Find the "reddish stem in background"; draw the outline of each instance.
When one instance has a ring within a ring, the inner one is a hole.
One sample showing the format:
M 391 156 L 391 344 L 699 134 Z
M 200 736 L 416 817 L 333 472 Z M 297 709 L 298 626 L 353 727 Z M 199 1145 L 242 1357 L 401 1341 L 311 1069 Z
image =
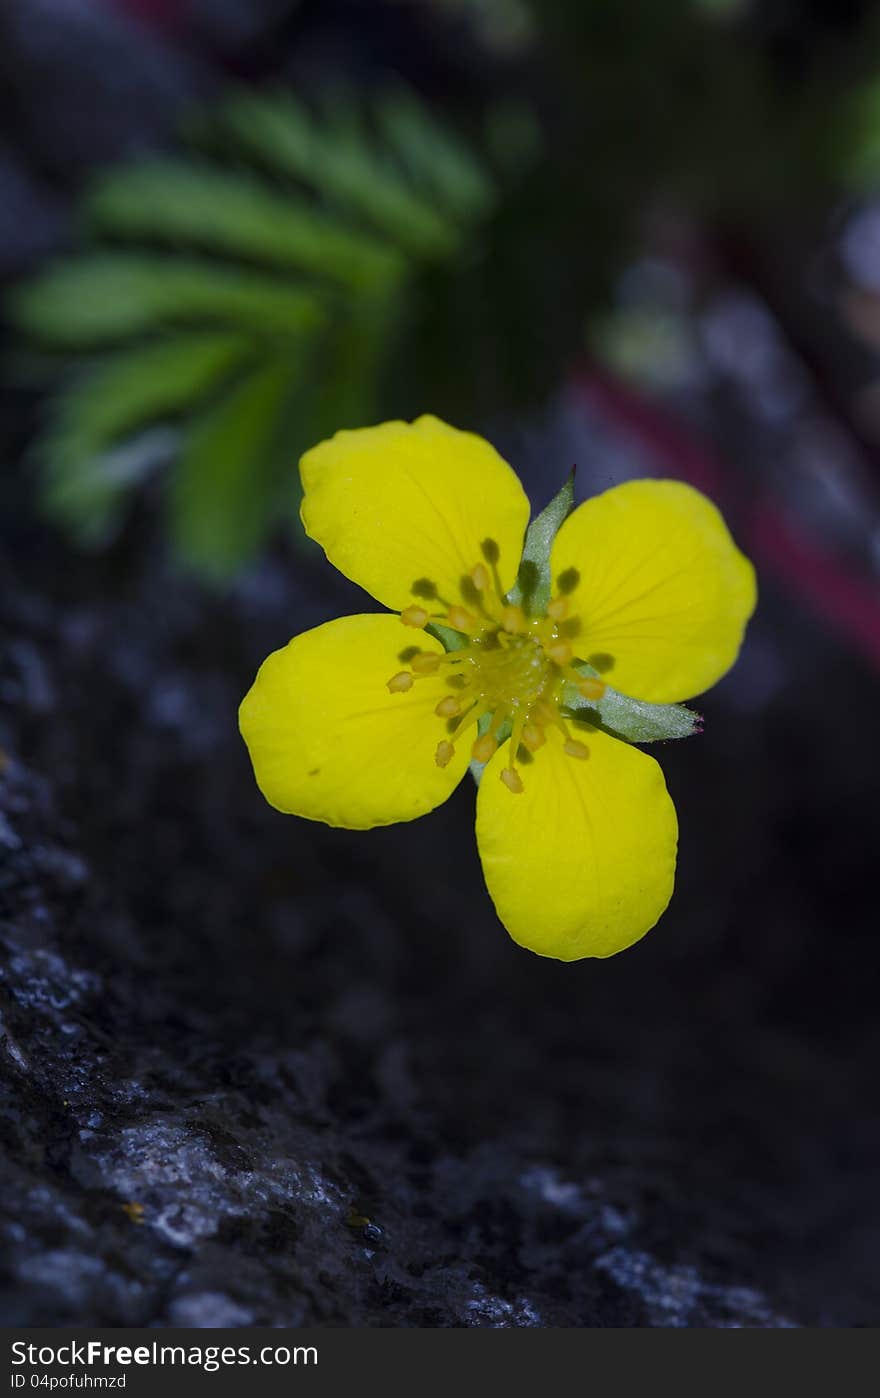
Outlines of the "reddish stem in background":
M 839 555 L 828 552 L 800 524 L 793 522 L 779 505 L 765 496 L 745 510 L 738 532 L 744 547 L 761 571 L 776 577 L 880 672 L 880 588 L 871 580 L 850 567 Z M 621 435 L 630 439 L 663 471 L 700 489 L 723 507 L 727 501 L 741 501 L 729 468 L 720 456 L 662 408 L 600 366 L 590 363 L 580 366 L 571 377 L 577 396 Z

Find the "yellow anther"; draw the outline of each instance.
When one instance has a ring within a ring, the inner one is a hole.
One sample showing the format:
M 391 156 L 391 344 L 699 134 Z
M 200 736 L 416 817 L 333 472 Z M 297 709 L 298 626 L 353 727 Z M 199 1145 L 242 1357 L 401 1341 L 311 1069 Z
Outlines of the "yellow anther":
M 546 611 L 548 616 L 555 621 L 561 621 L 567 616 L 569 608 L 569 604 L 566 598 L 562 597 L 555 597 L 548 603 Z
M 443 740 L 438 745 L 436 750 L 435 759 L 436 765 L 441 768 L 445 768 L 451 760 L 454 754 L 454 747 L 452 743 L 447 740 Z
M 523 784 L 518 774 L 513 768 L 508 767 L 503 769 L 500 775 L 501 780 L 512 793 L 519 794 L 523 792 Z
M 564 744 L 564 751 L 568 756 L 582 760 L 589 758 L 589 749 L 583 744 L 575 740 L 569 739 Z
M 545 736 L 540 727 L 533 723 L 526 723 L 522 730 L 522 742 L 529 752 L 535 752 L 545 744 L 546 740 Z
M 578 690 L 583 698 L 597 700 L 602 698 L 606 690 L 606 684 L 602 680 L 591 677 L 584 677 L 578 684 Z
M 412 686 L 414 682 L 413 675 L 408 671 L 400 671 L 387 682 L 388 691 L 392 693 L 408 691 Z
M 469 634 L 475 630 L 476 624 L 474 616 L 463 606 L 456 604 L 449 608 L 447 619 L 448 624 L 452 629 Z
M 449 718 L 457 716 L 461 711 L 461 704 L 453 695 L 449 695 L 440 700 L 436 706 L 434 711 L 437 716 L 442 717 Z
M 439 669 L 442 658 L 439 654 L 428 652 L 423 652 L 413 657 L 411 663 L 414 673 L 423 675 L 435 673 Z
M 533 723 L 543 726 L 556 722 L 557 715 L 554 709 L 549 703 L 541 699 L 532 707 L 531 714 L 531 719 Z
M 524 631 L 527 625 L 526 618 L 522 608 L 516 605 L 509 605 L 504 608 L 502 616 L 502 627 L 508 634 L 516 634 Z
M 477 590 L 482 593 L 488 590 L 490 586 L 490 576 L 484 564 L 478 563 L 471 571 L 470 576 Z
M 486 733 L 476 739 L 472 747 L 472 756 L 475 761 L 485 764 L 490 760 L 497 750 L 498 744 L 494 737 Z
M 406 626 L 416 629 L 423 629 L 427 623 L 429 618 L 429 614 L 425 608 L 416 604 L 407 607 L 401 612 L 400 617 L 401 622 Z
M 560 640 L 554 640 L 545 647 L 545 653 L 552 662 L 560 667 L 566 665 L 571 661 L 573 652 L 571 647 L 567 642 Z

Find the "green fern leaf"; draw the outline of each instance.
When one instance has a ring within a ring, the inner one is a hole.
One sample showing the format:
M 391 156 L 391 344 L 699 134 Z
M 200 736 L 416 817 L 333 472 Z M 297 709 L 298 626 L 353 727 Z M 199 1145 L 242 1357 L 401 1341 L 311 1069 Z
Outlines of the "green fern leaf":
M 291 507 L 291 467 L 298 450 L 344 425 L 356 426 L 381 414 L 380 387 L 391 349 L 417 320 L 413 273 L 456 252 L 467 224 L 487 211 L 493 186 L 474 157 L 407 94 L 399 94 L 371 115 L 344 96 L 329 111 L 317 114 L 288 98 L 241 94 L 223 106 L 210 126 L 263 174 L 181 159 L 156 159 L 119 169 L 99 179 L 85 200 L 85 228 L 91 251 L 55 265 L 11 295 L 12 320 L 41 348 L 83 357 L 84 368 L 61 390 L 39 448 L 45 505 L 77 538 L 92 543 L 103 541 L 118 523 L 129 490 L 159 465 L 169 466 L 169 529 L 179 553 L 207 578 L 222 579 L 252 552 L 280 507 L 282 481 Z
M 376 104 L 376 117 L 390 149 L 401 159 L 414 181 L 459 218 L 473 219 L 485 215 L 494 199 L 493 184 L 483 165 L 474 158 L 467 146 L 446 127 L 435 120 L 426 107 L 403 87 L 382 97 Z
M 56 400 L 55 421 L 52 431 L 53 450 L 70 461 L 73 456 L 100 452 L 119 437 L 158 418 L 165 418 L 187 408 L 247 360 L 254 348 L 245 337 L 201 332 L 151 342 L 121 351 L 75 379 L 69 388 Z
M 91 347 L 170 324 L 198 321 L 223 322 L 277 335 L 301 335 L 312 331 L 325 316 L 316 294 L 271 277 L 210 262 L 141 254 L 102 253 L 63 262 L 17 290 L 10 299 L 10 311 L 18 326 L 35 339 L 56 347 Z
M 292 465 L 289 439 L 284 432 L 285 417 L 295 389 L 297 371 L 281 359 L 256 368 L 229 395 L 209 408 L 192 426 L 170 483 L 170 533 L 179 553 L 205 576 L 221 580 L 233 572 L 256 548 L 276 508 L 280 468 Z
M 358 289 L 373 288 L 399 279 L 406 267 L 397 251 L 361 232 L 354 232 L 287 194 L 278 193 L 250 176 L 170 160 L 154 161 L 115 172 L 99 182 L 86 201 L 86 212 L 95 229 L 116 235 L 159 239 L 173 244 L 187 242 L 249 260 L 305 272 Z
M 448 256 L 459 245 L 460 231 L 456 221 L 445 217 L 427 196 L 420 195 L 370 143 L 358 122 L 338 117 L 321 123 L 291 96 L 245 93 L 229 102 L 219 118 L 244 150 L 281 174 L 299 179 L 336 206 L 363 219 L 402 248 L 420 257 Z
M 132 452 L 117 447 L 120 438 L 160 418 L 166 419 L 191 407 L 238 368 L 252 351 L 249 341 L 241 337 L 203 333 L 157 341 L 121 352 L 77 375 L 53 402 L 51 422 L 41 441 L 38 458 L 43 474 L 42 492 L 47 511 L 85 544 L 99 543 L 112 531 L 124 494 L 158 456 L 145 438 Z M 157 439 L 166 450 L 170 444 L 166 434 Z

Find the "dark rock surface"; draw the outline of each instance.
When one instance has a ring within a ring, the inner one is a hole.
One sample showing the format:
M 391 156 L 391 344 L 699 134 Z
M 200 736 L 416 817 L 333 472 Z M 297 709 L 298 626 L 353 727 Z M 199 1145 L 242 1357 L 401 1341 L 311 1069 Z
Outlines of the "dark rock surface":
M 761 610 L 737 671 L 705 700 L 706 736 L 659 752 L 680 812 L 681 850 L 677 894 L 662 924 L 638 947 L 611 962 L 558 966 L 518 950 L 498 925 L 482 886 L 472 833 L 473 793 L 465 785 L 444 810 L 410 826 L 354 835 L 280 817 L 261 802 L 236 731 L 236 707 L 263 656 L 297 630 L 366 604 L 315 557 L 279 552 L 223 597 L 205 595 L 165 565 L 148 518 L 137 520 L 113 554 L 94 562 L 73 555 L 30 514 L 34 482 L 20 462 L 30 406 L 0 395 L 0 1319 L 7 1324 L 299 1325 L 857 1325 L 877 1323 L 880 1243 L 876 888 L 876 678 L 764 580 Z M 164 142 L 183 114 L 232 72 L 291 72 L 299 82 L 321 64 L 399 71 L 429 92 L 452 47 L 460 77 L 483 90 L 486 62 L 472 43 L 412 45 L 400 5 L 386 26 L 364 5 L 290 6 L 295 42 L 276 43 L 274 1 L 192 0 L 186 5 L 13 0 L 0 13 L 3 144 L 0 156 L 0 276 L 12 275 L 69 236 L 70 196 L 95 165 Z M 529 449 L 497 437 L 543 501 L 575 459 L 583 489 L 608 486 L 621 462 L 562 416 L 531 434 Z
M 870 1323 L 878 1301 L 876 930 L 868 896 L 874 781 L 861 739 L 875 721 L 871 678 L 769 591 L 738 672 L 706 700 L 707 736 L 660 752 L 683 824 L 679 888 L 669 914 L 643 944 L 615 960 L 564 966 L 536 958 L 510 944 L 483 893 L 471 830 L 473 792 L 464 786 L 445 809 L 411 826 L 354 835 L 280 817 L 261 802 L 236 731 L 236 706 L 262 656 L 296 630 L 364 603 L 315 557 L 270 559 L 224 597 L 202 594 L 160 563 L 143 520 L 107 559 L 79 560 L 29 517 L 15 478 L 6 477 L 0 608 L 0 864 L 3 1313 L 5 1323 L 767 1326 Z M 819 677 L 832 675 L 837 721 Z

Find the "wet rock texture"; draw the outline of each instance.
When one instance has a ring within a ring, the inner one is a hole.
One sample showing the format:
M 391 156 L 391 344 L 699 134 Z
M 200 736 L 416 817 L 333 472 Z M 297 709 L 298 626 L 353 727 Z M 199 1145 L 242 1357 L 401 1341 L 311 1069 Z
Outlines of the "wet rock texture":
M 464 786 L 445 810 L 410 826 L 354 835 L 278 816 L 259 799 L 236 730 L 236 705 L 262 656 L 296 630 L 365 603 L 312 555 L 278 554 L 223 596 L 204 594 L 168 568 L 142 522 L 107 559 L 79 561 L 28 516 L 20 496 L 5 517 L 15 522 L 0 586 L 0 942 L 3 1321 L 15 1324 L 518 1326 L 763 1326 L 866 1323 L 876 1316 L 878 1122 L 874 1096 L 876 937 L 867 893 L 873 781 L 859 735 L 872 729 L 871 679 L 770 592 L 737 675 L 706 700 L 707 736 L 660 752 L 681 814 L 683 860 L 673 909 L 645 943 L 611 962 L 562 966 L 533 957 L 509 943 L 483 892 L 471 834 L 473 792 Z M 834 673 L 838 722 L 815 673 Z

